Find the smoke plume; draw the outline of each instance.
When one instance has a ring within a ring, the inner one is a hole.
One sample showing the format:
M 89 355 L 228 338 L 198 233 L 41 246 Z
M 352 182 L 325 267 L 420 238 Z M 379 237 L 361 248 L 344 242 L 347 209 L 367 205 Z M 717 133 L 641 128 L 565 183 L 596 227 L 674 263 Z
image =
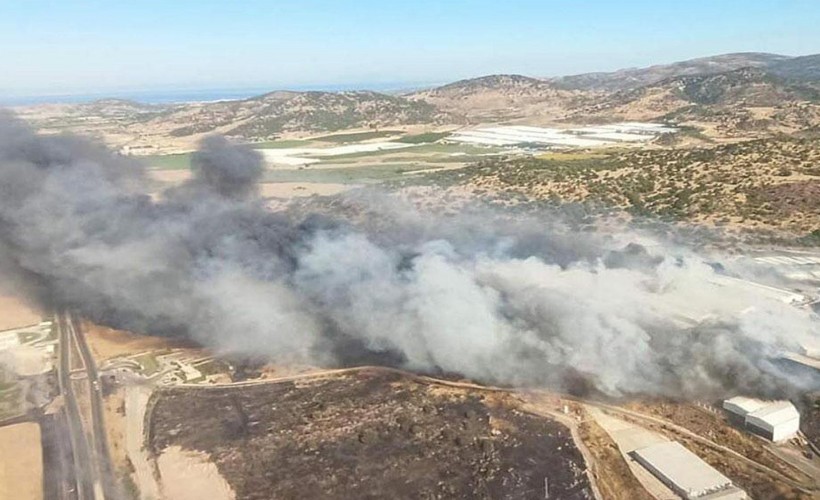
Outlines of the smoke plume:
M 704 260 L 690 251 L 634 234 L 608 235 L 574 231 L 544 217 L 509 219 L 490 213 L 441 218 L 420 214 L 384 196 L 362 196 L 355 201 L 379 217 L 361 220 L 296 210 L 270 212 L 255 192 L 263 168 L 259 154 L 219 138 L 208 139 L 193 157 L 193 179 L 152 197 L 142 165 L 76 137 L 38 135 L 11 115 L 0 116 L 0 277 L 47 306 L 74 308 L 93 320 L 140 332 L 186 336 L 219 352 L 262 355 L 274 362 L 303 362 L 333 365 L 375 361 L 426 372 L 451 372 L 487 382 L 568 388 L 580 381 L 599 392 L 615 396 L 634 393 L 704 398 L 744 392 L 766 395 L 816 386 L 817 380 L 790 373 L 775 361 L 782 352 L 797 350 L 802 342 L 818 342 L 820 327 L 812 314 L 753 290 L 735 291 Z

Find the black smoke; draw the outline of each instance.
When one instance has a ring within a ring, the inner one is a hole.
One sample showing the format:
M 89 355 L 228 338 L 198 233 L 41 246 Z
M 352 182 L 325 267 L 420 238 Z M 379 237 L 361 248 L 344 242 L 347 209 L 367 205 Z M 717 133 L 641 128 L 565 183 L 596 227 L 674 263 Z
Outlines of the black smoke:
M 221 138 L 208 138 L 193 158 L 193 178 L 185 184 L 151 196 L 143 165 L 77 137 L 38 135 L 12 115 L 0 115 L 0 277 L 19 292 L 49 307 L 71 307 L 92 320 L 139 332 L 189 337 L 221 353 L 256 355 L 277 362 L 304 362 L 334 365 L 375 361 L 422 371 L 454 372 L 486 382 L 564 387 L 578 381 L 610 395 L 635 393 L 707 397 L 739 393 L 770 395 L 817 385 L 814 380 L 786 372 L 772 359 L 818 337 L 818 324 L 811 313 L 752 292 L 747 298 L 731 296 L 713 268 L 691 252 L 633 234 L 577 233 L 546 217 L 509 219 L 487 211 L 448 219 L 420 213 L 384 195 L 363 194 L 352 198 L 363 210 L 358 217 L 329 210 L 269 211 L 255 189 L 264 169 L 259 154 Z

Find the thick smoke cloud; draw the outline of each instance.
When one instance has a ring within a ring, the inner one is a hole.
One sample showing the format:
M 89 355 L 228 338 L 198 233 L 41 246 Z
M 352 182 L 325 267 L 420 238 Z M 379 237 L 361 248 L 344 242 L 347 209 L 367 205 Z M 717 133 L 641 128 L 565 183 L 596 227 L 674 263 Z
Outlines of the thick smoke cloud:
M 187 336 L 220 352 L 261 355 L 273 361 L 337 364 L 377 361 L 416 370 L 451 372 L 488 382 L 573 388 L 580 384 L 611 396 L 636 393 L 703 398 L 744 392 L 769 395 L 811 387 L 817 381 L 789 373 L 774 359 L 782 352 L 819 339 L 818 322 L 810 314 L 759 293 L 729 294 L 719 276 L 695 254 L 632 234 L 608 235 L 575 232 L 545 218 L 503 220 L 491 214 L 431 219 L 384 197 L 364 196 L 354 201 L 379 214 L 378 220 L 347 220 L 297 211 L 270 213 L 254 192 L 263 168 L 258 154 L 218 138 L 208 139 L 194 156 L 194 178 L 185 185 L 150 198 L 141 166 L 78 138 L 38 136 L 9 114 L 0 117 L 0 276 L 49 306 L 75 308 L 90 318 L 135 331 Z

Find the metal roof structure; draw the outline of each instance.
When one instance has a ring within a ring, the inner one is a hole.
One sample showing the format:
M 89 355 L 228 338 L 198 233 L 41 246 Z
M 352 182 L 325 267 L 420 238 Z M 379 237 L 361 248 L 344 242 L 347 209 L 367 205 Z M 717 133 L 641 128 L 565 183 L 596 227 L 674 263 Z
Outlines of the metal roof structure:
M 739 396 L 723 401 L 723 408 L 737 415 L 744 417 L 748 414 L 765 407 L 768 403 L 764 401 L 757 399 Z
M 799 430 L 800 414 L 790 401 L 764 401 L 752 398 L 742 397 L 734 397 L 723 402 L 723 408 L 735 415 L 743 419 L 743 425 L 749 430 L 774 441 L 781 441 L 791 437 Z
M 645 467 L 654 475 L 677 493 L 688 499 L 697 499 L 724 490 L 729 490 L 733 486 L 731 480 L 713 468 L 678 442 L 671 441 L 656 444 L 636 450 L 632 453 L 635 459 Z
M 764 407 L 747 414 L 747 423 L 752 423 L 769 428 L 774 428 L 778 426 L 794 420 L 799 420 L 800 414 L 792 403 L 788 401 L 779 401 L 768 404 Z

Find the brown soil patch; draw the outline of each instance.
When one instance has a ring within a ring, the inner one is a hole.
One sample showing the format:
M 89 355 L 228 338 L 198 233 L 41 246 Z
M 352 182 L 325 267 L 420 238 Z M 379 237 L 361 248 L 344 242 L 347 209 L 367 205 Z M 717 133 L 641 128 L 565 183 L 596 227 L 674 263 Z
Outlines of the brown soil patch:
M 768 203 L 776 215 L 786 215 L 798 212 L 804 212 L 815 213 L 820 212 L 820 181 L 813 180 L 802 182 L 793 182 L 770 186 L 759 190 L 749 195 L 750 203 Z
M 177 446 L 172 446 L 163 451 L 157 460 L 162 478 L 163 495 L 166 500 L 200 500 L 204 498 L 215 500 L 233 500 L 235 496 L 229 485 L 219 473 L 216 466 L 208 460 L 207 454 L 200 452 L 185 450 Z
M 0 498 L 4 499 L 27 500 L 41 500 L 43 496 L 43 478 L 41 436 L 39 425 L 32 422 L 0 427 L 0 484 Z
M 0 331 L 34 325 L 42 321 L 43 316 L 42 312 L 13 296 L 0 296 Z
M 106 432 L 111 456 L 116 470 L 121 471 L 128 470 L 125 435 L 125 410 L 124 391 L 120 388 L 118 388 L 106 396 L 104 400 L 105 424 Z
M 135 334 L 98 325 L 85 321 L 83 321 L 83 330 L 90 348 L 96 360 L 101 361 L 121 356 L 128 356 L 148 351 L 175 348 L 191 347 L 190 345 L 163 337 L 159 337 L 142 334 Z
M 489 405 L 480 390 L 438 391 L 397 374 L 364 371 L 353 374 L 305 381 L 238 387 L 190 389 L 168 388 L 159 393 L 151 418 L 151 446 L 155 454 L 172 446 L 208 453 L 239 498 L 544 498 L 544 477 L 548 476 L 550 498 L 579 499 L 592 497 L 583 459 L 568 429 L 555 421 L 522 411 L 512 397 L 501 403 L 496 396 Z

